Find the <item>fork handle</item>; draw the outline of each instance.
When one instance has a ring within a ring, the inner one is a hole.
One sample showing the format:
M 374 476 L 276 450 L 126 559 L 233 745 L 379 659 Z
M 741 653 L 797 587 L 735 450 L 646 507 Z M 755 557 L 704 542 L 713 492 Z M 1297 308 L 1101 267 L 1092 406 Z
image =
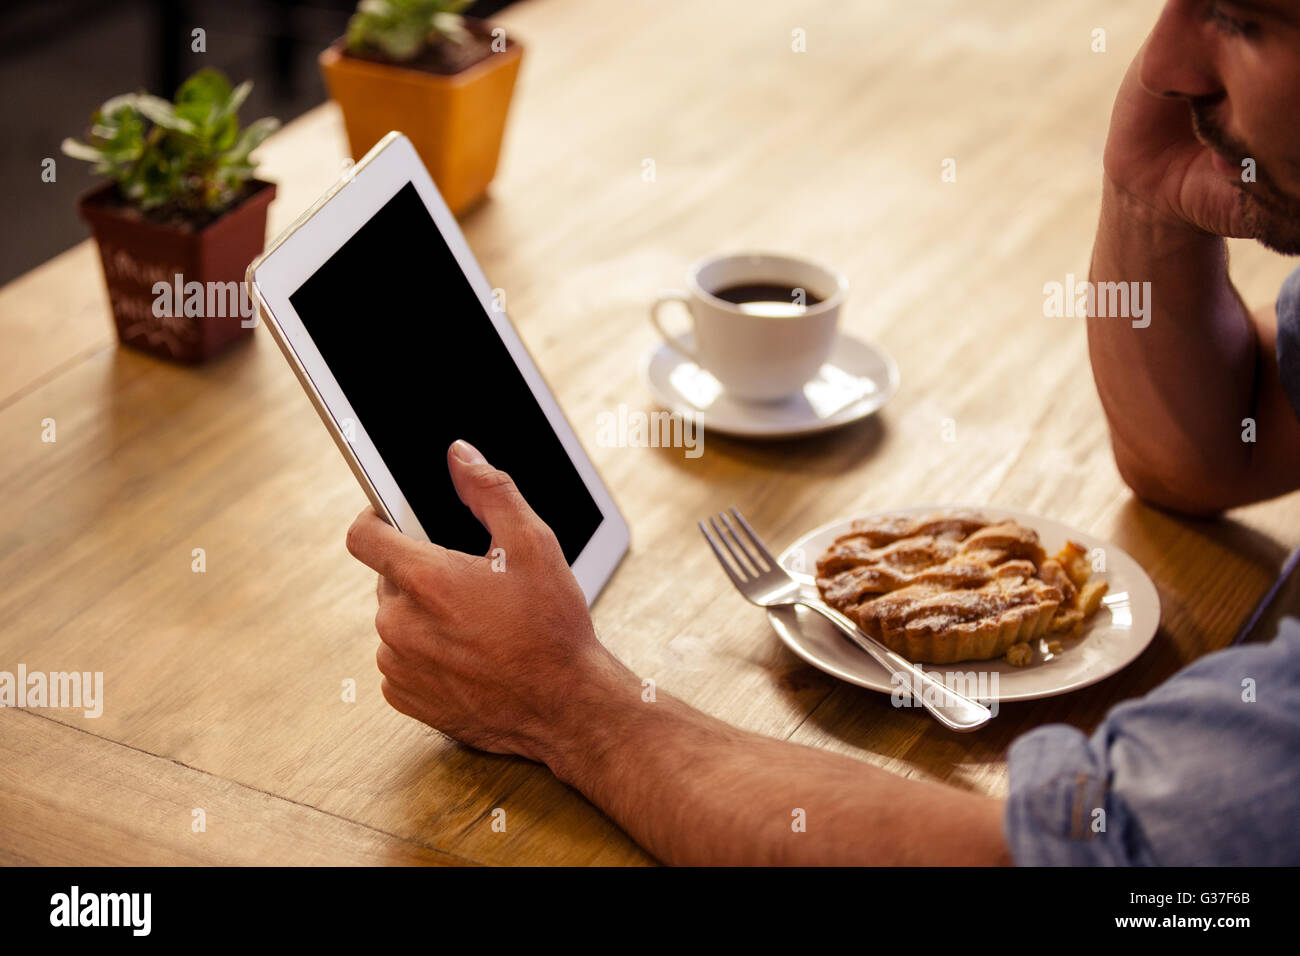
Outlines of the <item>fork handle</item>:
M 821 615 L 833 623 L 858 646 L 889 671 L 896 684 L 900 684 L 941 723 L 954 731 L 967 732 L 977 729 L 991 719 L 992 713 L 987 707 L 956 692 L 881 643 L 862 630 L 854 621 L 839 611 L 819 601 L 800 598 L 799 603 Z

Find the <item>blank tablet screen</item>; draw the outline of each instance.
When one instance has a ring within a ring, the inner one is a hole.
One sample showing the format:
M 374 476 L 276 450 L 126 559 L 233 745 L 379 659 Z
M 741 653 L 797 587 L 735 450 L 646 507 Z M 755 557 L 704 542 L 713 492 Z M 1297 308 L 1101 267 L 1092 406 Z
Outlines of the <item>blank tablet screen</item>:
M 571 565 L 601 524 L 601 513 L 412 184 L 408 183 L 289 297 L 291 303 L 430 539 L 439 545 L 474 554 L 485 554 L 490 537 L 458 498 L 447 471 L 446 449 L 459 437 L 479 448 L 492 464 L 509 472 L 527 501 L 556 534 Z

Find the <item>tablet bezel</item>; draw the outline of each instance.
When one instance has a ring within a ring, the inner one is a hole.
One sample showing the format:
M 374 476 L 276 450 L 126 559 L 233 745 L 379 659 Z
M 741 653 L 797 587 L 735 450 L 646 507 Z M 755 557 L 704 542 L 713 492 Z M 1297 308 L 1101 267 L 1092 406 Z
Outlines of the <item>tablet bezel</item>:
M 602 515 L 601 523 L 571 566 L 590 606 L 629 547 L 629 528 L 504 309 L 494 309 L 493 292 L 458 225 L 407 137 L 393 131 L 378 143 L 248 267 L 245 279 L 267 325 L 376 510 L 402 532 L 420 541 L 430 540 L 292 305 L 289 297 L 408 183 L 412 183 L 489 319 L 492 323 Z M 349 437 L 341 423 L 353 422 Z

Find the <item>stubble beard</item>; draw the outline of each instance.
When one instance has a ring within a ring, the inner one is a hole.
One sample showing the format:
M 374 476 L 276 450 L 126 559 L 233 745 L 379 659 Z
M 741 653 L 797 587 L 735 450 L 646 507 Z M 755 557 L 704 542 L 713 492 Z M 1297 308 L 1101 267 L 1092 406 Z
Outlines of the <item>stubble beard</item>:
M 1193 128 L 1197 137 L 1207 148 L 1215 151 L 1243 169 L 1243 177 L 1232 184 L 1237 191 L 1240 217 L 1248 236 L 1271 250 L 1287 255 L 1300 255 L 1300 198 L 1281 189 L 1265 170 L 1254 164 L 1252 181 L 1246 181 L 1244 161 L 1254 155 L 1245 145 L 1232 139 L 1217 124 L 1210 114 L 1211 106 L 1189 102 Z

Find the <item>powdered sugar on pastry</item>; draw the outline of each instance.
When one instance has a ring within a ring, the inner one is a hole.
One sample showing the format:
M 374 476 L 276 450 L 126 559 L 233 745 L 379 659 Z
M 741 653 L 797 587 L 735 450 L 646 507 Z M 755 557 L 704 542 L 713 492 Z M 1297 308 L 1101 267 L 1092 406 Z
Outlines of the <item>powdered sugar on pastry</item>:
M 1070 542 L 1058 555 L 1047 559 L 1035 531 L 1010 520 L 993 521 L 972 511 L 890 516 L 853 522 L 848 533 L 836 539 L 817 563 L 817 584 L 823 599 L 853 619 L 864 630 L 907 658 L 937 664 L 998 657 L 1021 645 L 1032 656 L 1030 642 L 1045 634 L 1069 632 L 1095 611 L 1106 586 L 1101 582 L 1088 582 L 1082 547 Z M 1025 653 L 1013 650 L 1009 657 L 1022 661 Z

